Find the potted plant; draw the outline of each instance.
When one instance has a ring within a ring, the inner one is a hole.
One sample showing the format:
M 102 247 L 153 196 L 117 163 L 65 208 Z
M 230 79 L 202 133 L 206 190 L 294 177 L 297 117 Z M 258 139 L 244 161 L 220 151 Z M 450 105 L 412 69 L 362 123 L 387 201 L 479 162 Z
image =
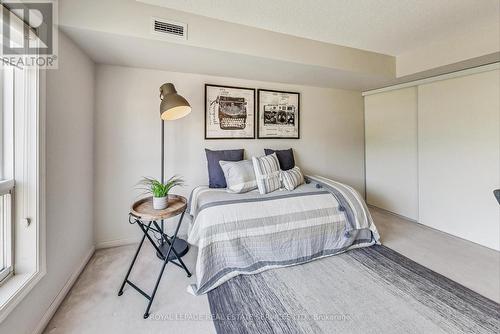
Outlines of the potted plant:
M 180 186 L 184 185 L 184 181 L 181 177 L 173 175 L 165 184 L 156 179 L 144 177 L 141 183 L 145 187 L 144 189 L 147 194 L 151 194 L 153 198 L 153 208 L 156 210 L 162 210 L 168 208 L 168 195 L 171 189 L 176 186 Z

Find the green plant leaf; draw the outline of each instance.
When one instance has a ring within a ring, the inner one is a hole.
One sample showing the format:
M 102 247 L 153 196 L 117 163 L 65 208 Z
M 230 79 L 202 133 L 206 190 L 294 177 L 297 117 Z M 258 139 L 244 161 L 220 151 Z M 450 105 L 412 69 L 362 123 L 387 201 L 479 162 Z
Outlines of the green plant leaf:
M 138 185 L 140 185 L 139 189 L 143 190 L 145 194 L 150 194 L 155 197 L 163 197 L 167 196 L 171 189 L 177 186 L 184 186 L 184 180 L 179 176 L 175 175 L 168 179 L 166 183 L 162 184 L 159 180 L 153 178 L 145 177 L 140 181 L 139 181 Z

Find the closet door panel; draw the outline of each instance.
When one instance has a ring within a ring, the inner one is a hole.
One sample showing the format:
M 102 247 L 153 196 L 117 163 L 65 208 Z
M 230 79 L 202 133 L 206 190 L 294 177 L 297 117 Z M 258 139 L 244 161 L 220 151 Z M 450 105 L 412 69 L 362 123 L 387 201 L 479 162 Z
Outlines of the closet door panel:
M 407 88 L 371 95 L 365 97 L 365 132 L 366 154 L 366 178 L 367 202 L 372 205 L 398 214 L 414 220 L 418 220 L 417 149 L 417 104 L 416 87 Z
M 496 249 L 500 249 L 500 208 L 492 193 L 493 189 L 500 187 L 500 72 L 496 70 L 422 85 L 418 87 L 419 171 L 419 219 L 421 223 L 468 240 Z

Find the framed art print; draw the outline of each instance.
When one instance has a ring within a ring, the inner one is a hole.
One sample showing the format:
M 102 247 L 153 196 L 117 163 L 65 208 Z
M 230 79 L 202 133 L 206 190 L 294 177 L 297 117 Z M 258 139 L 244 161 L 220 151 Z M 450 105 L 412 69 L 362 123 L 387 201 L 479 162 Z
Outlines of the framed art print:
M 249 88 L 205 84 L 205 139 L 251 139 L 255 138 L 255 89 Z
M 274 139 L 300 139 L 300 119 L 299 115 L 300 101 L 300 93 L 258 89 L 258 138 Z

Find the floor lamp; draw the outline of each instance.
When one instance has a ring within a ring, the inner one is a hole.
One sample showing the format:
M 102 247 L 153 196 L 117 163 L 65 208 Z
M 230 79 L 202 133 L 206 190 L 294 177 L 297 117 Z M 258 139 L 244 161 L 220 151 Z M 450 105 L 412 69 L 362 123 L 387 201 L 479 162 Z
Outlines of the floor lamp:
M 175 86 L 171 83 L 165 83 L 160 88 L 160 97 L 161 101 L 160 106 L 161 130 L 161 182 L 164 183 L 165 152 L 164 137 L 164 125 L 165 121 L 170 121 L 179 119 L 188 115 L 191 111 L 191 107 L 187 100 L 176 92 Z M 177 238 L 174 245 L 174 248 L 176 252 L 180 257 L 186 254 L 189 249 L 188 243 L 184 239 Z M 159 247 L 165 255 L 168 251 L 169 244 L 163 242 L 163 238 L 161 239 Z M 165 222 L 161 221 L 161 228 L 163 233 L 164 223 Z M 156 254 L 161 258 L 162 258 L 162 254 Z

